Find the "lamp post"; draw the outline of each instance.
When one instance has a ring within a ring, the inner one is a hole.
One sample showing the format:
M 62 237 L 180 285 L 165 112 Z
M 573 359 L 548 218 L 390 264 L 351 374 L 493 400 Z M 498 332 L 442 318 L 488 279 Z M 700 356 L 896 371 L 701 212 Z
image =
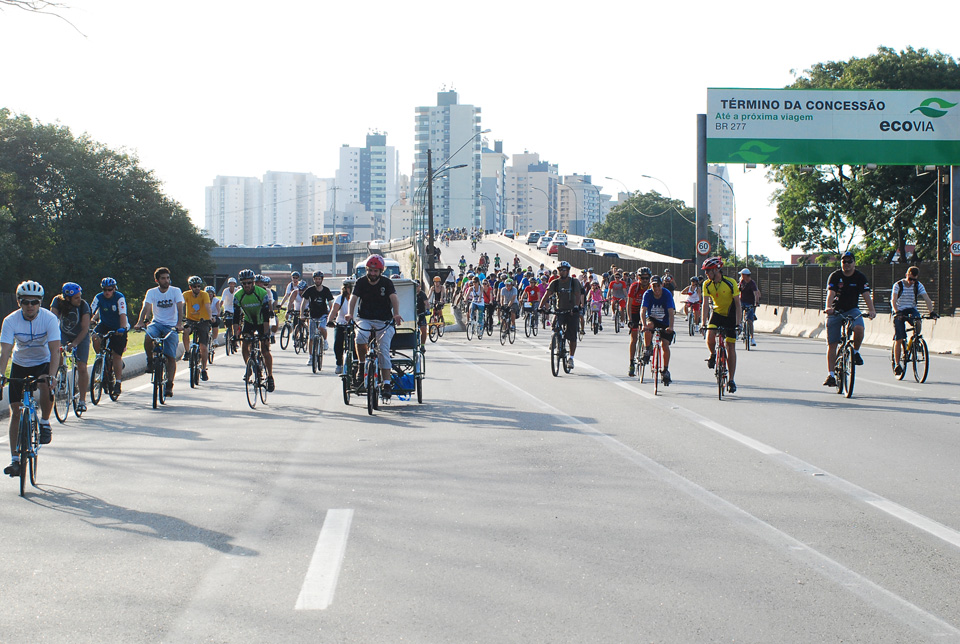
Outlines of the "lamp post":
M 735 193 L 733 187 L 728 181 L 718 174 L 707 172 L 706 175 L 715 177 L 719 179 L 730 189 L 733 200 L 733 248 L 734 260 L 736 260 L 736 208 L 736 202 Z
M 745 220 L 746 228 L 746 234 L 745 265 L 747 267 L 749 267 L 749 225 L 752 218 L 748 218 Z

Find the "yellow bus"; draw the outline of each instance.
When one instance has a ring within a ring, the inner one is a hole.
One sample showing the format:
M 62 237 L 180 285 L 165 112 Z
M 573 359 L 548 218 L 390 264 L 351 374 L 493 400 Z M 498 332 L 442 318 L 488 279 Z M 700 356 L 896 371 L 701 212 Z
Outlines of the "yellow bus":
M 312 234 L 311 239 L 312 245 L 332 245 L 334 236 L 332 233 L 324 233 L 322 234 Z M 337 244 L 342 244 L 350 242 L 350 234 L 343 232 L 336 233 L 336 240 Z

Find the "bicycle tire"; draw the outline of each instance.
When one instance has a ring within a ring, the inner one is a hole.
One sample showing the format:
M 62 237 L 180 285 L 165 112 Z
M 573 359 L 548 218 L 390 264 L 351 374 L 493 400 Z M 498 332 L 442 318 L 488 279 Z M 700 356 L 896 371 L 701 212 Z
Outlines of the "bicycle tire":
M 282 328 L 280 334 L 280 345 L 282 350 L 286 350 L 289 345 L 291 333 L 291 328 L 290 324 L 285 323 Z
M 564 372 L 568 374 L 570 373 L 571 369 L 569 365 L 569 353 L 568 344 L 566 339 L 561 346 L 561 352 L 562 364 Z
M 119 395 L 116 391 L 116 378 L 112 363 L 112 356 L 109 356 L 105 363 L 105 375 L 103 379 L 104 386 L 108 387 L 108 395 L 113 402 L 118 401 Z
M 726 361 L 726 351 L 724 346 L 725 340 L 718 330 L 718 334 L 720 334 L 721 340 L 720 348 L 716 351 L 716 361 L 715 372 L 718 385 L 718 399 L 722 401 L 725 391 L 727 378 Z
M 560 350 L 558 346 L 558 339 L 557 335 L 554 335 L 551 340 L 551 370 L 554 377 L 559 377 L 560 365 Z
M 442 318 L 438 321 L 437 330 L 439 339 L 440 338 L 442 338 L 444 334 L 445 330 L 445 322 L 443 318 L 441 317 Z
M 506 343 L 509 330 L 509 324 L 505 324 L 501 319 L 500 338 L 500 342 L 503 347 Z
M 467 337 L 468 341 L 472 340 L 473 331 L 474 331 L 475 319 L 468 319 L 465 325 L 465 330 Z
M 508 330 L 508 340 L 510 344 L 514 344 L 516 339 L 516 327 L 511 324 Z
M 621 320 L 619 312 L 619 308 L 614 314 L 614 323 L 615 333 L 619 333 L 621 329 Z
M 257 360 L 258 372 L 257 388 L 260 400 L 265 405 L 267 404 L 268 392 L 266 378 L 267 380 L 267 373 L 264 361 L 262 355 Z
M 691 337 L 695 335 L 695 325 L 692 314 L 688 314 L 687 320 L 688 322 L 688 332 Z
M 655 345 L 652 357 L 651 375 L 653 376 L 654 382 L 654 391 L 655 397 L 658 393 L 660 380 L 661 378 L 661 345 Z
M 61 363 L 56 375 L 55 381 L 54 398 L 55 400 L 54 409 L 57 420 L 62 424 L 66 422 L 69 412 L 70 400 L 68 396 L 69 385 L 67 381 L 67 374 L 65 365 Z
M 743 329 L 743 335 L 744 347 L 746 351 L 750 351 L 750 337 L 749 322 L 744 320 Z
M 844 349 L 844 360 L 845 364 L 844 375 L 844 395 L 848 398 L 852 397 L 855 381 L 855 363 L 853 359 L 853 347 L 849 343 Z
M 79 404 L 85 395 L 85 391 L 81 392 L 79 387 L 78 370 L 75 360 L 72 368 L 71 397 L 71 404 L 74 414 L 77 418 L 81 418 L 82 412 L 79 408 Z
M 378 395 L 375 374 L 376 368 L 373 363 L 368 363 L 367 368 L 366 380 L 367 398 L 367 407 L 368 415 L 373 415 L 374 409 L 378 406 L 376 400 Z
M 423 376 L 425 371 L 424 366 L 424 356 L 420 352 L 416 352 L 414 358 L 414 372 L 417 400 L 420 405 L 423 401 L 422 390 L 422 384 Z
M 18 439 L 17 450 L 20 460 L 20 464 L 19 483 L 20 489 L 19 493 L 21 497 L 25 496 L 25 491 L 29 465 L 30 441 L 29 433 L 30 429 L 30 414 L 29 410 L 24 409 L 21 413 L 18 431 Z
M 95 360 L 92 371 L 90 385 L 90 391 L 91 401 L 93 405 L 98 405 L 101 398 L 103 389 L 104 369 L 105 361 L 103 355 L 98 355 Z
M 439 336 L 437 325 L 435 323 L 431 323 L 429 329 L 428 335 L 431 343 L 435 343 Z
M 248 405 L 251 409 L 255 409 L 259 395 L 257 389 L 257 383 L 256 362 L 251 358 L 247 361 L 246 369 L 250 376 L 245 379 L 245 391 Z
M 538 335 L 539 327 L 539 322 L 536 315 L 531 318 L 531 331 L 533 336 L 535 337 Z
M 38 422 L 35 415 L 32 415 L 32 422 L 30 423 L 28 440 L 29 450 L 28 460 L 29 472 L 29 479 L 32 487 L 37 487 L 38 457 L 40 445 L 39 440 L 39 429 Z
M 531 330 L 530 317 L 527 313 L 524 317 L 524 333 L 527 338 L 531 337 Z
M 188 374 L 190 387 L 195 388 L 199 381 L 199 368 L 197 356 L 192 345 L 189 349 Z
M 163 385 L 161 381 L 162 373 L 162 367 L 155 366 L 153 372 L 153 399 L 152 406 L 155 410 L 158 408 Z
M 157 381 L 156 388 L 158 391 L 159 404 L 164 406 L 166 398 L 166 385 L 167 375 L 166 358 L 161 352 L 156 359 L 160 365 L 157 368 Z
M 929 368 L 929 356 L 927 344 L 922 338 L 918 338 L 914 344 L 913 368 L 915 379 L 918 383 L 924 383 L 927 377 Z

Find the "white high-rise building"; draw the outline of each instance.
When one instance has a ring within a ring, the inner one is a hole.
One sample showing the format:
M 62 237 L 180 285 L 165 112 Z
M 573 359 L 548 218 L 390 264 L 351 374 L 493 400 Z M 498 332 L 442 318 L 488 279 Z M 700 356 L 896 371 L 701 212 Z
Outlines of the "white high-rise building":
M 208 236 L 216 241 L 220 246 L 239 245 L 255 246 L 261 243 L 261 195 L 259 178 L 251 177 L 239 177 L 217 176 L 213 185 L 205 188 L 205 229 Z
M 558 188 L 559 182 L 558 165 L 540 161 L 539 154 L 526 152 L 512 156 L 512 165 L 507 167 L 505 173 L 505 191 L 506 213 L 504 225 L 521 233 L 537 230 L 548 230 L 557 229 L 559 222 L 559 203 Z
M 427 162 L 427 150 L 431 153 L 432 170 L 436 173 L 446 162 L 450 167 L 463 164 L 467 167 L 451 170 L 438 176 L 433 185 L 434 227 L 439 229 L 481 226 L 481 172 L 480 107 L 459 104 L 457 91 L 438 91 L 436 106 L 422 106 L 416 108 L 414 172 L 412 186 L 415 192 L 423 185 L 426 190 Z
M 265 174 L 262 183 L 262 244 L 280 244 L 286 246 L 309 244 L 320 214 L 319 179 L 311 173 L 271 172 Z
M 583 175 L 575 174 L 563 176 L 563 183 L 560 189 L 561 206 L 559 227 L 572 234 L 581 235 L 589 235 L 595 226 L 602 221 L 605 214 L 601 206 L 609 200 L 609 195 L 601 195 L 599 186 L 595 186 L 590 175 Z
M 729 173 L 726 165 L 708 165 L 707 185 L 708 211 L 712 228 L 723 241 L 727 248 L 734 251 L 735 234 L 734 209 L 734 195 L 729 185 Z
M 394 238 L 405 238 L 413 235 L 413 205 L 409 189 L 410 181 L 408 176 L 401 174 L 399 183 L 400 189 L 398 200 L 392 204 L 390 211 L 391 231 Z
M 508 158 L 503 152 L 503 141 L 495 141 L 493 150 L 484 145 L 482 149 L 481 184 L 481 227 L 488 231 L 498 231 L 507 227 L 504 222 L 506 162 Z
M 390 209 L 398 198 L 398 154 L 394 147 L 386 145 L 386 133 L 374 132 L 367 135 L 365 148 L 345 146 L 340 148 L 340 165 L 336 175 L 337 200 L 339 208 L 344 211 L 347 206 L 353 204 L 363 204 L 366 210 L 374 213 L 374 238 L 389 239 L 391 235 Z

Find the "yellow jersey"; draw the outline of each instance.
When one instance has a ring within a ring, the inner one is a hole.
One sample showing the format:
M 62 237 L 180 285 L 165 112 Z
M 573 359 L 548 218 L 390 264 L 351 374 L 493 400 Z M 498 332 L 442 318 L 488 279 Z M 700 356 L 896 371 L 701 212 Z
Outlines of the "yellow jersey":
M 702 286 L 703 296 L 712 298 L 713 304 L 713 308 L 716 313 L 723 316 L 727 316 L 731 313 L 730 309 L 734 299 L 738 293 L 738 284 L 728 277 L 722 275 L 720 283 L 707 279 Z
M 202 290 L 195 296 L 191 290 L 186 290 L 183 295 L 185 306 L 185 316 L 187 320 L 199 321 L 202 320 L 211 320 L 210 311 L 210 298 L 208 293 Z

